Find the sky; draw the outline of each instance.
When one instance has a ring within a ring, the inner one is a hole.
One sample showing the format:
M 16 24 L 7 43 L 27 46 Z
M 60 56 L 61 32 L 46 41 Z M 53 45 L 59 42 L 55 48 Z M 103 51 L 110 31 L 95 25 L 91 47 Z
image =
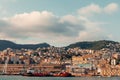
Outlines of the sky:
M 107 40 L 111 40 L 120 42 L 119 32 L 120 28 L 120 0 L 0 0 L 0 39 L 3 40 L 9 40 L 15 42 L 19 44 L 32 44 L 43 43 L 45 42 L 51 45 L 56 46 L 66 46 L 72 43 L 78 42 L 81 41 L 88 41 Z

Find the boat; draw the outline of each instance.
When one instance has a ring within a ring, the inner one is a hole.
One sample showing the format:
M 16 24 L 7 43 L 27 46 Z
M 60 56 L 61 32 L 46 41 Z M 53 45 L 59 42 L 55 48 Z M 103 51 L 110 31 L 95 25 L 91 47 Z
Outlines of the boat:
M 66 72 L 53 73 L 47 72 L 28 72 L 23 74 L 22 75 L 22 76 L 26 76 L 35 77 L 71 77 L 72 75 L 70 73 Z M 30 70 L 29 69 L 29 71 L 30 71 Z
M 22 74 L 22 76 L 33 76 L 33 74 L 31 73 L 26 73 Z
M 70 73 L 66 72 L 61 72 L 53 74 L 53 77 L 71 77 L 72 75 Z
M 52 76 L 50 77 L 54 76 L 49 73 L 24 73 L 26 74 L 22 74 L 22 76 L 26 76 L 35 77 L 49 77 Z
M 35 72 L 34 69 L 28 69 L 27 72 L 22 74 L 22 76 L 26 76 L 35 77 L 48 77 L 53 75 L 47 72 Z

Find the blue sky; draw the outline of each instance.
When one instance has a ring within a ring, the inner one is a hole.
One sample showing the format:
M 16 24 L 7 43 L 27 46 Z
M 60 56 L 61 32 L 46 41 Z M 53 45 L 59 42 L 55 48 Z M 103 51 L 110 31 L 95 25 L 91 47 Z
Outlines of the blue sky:
M 46 42 L 52 45 L 59 46 L 65 46 L 71 43 L 77 42 L 80 41 L 85 41 L 104 40 L 102 39 L 108 40 L 112 40 L 120 42 L 119 32 L 120 28 L 120 23 L 119 25 L 120 17 L 120 0 L 0 0 L 0 38 L 9 40 L 14 41 L 17 43 L 27 44 L 28 43 L 39 43 Z

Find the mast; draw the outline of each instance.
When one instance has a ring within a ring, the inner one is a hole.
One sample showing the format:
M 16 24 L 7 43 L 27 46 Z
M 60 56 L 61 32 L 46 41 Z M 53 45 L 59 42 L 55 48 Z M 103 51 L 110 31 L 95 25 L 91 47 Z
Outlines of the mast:
M 5 66 L 4 64 L 2 74 L 7 74 L 7 67 L 9 59 L 9 56 L 7 56 L 7 58 L 5 62 Z

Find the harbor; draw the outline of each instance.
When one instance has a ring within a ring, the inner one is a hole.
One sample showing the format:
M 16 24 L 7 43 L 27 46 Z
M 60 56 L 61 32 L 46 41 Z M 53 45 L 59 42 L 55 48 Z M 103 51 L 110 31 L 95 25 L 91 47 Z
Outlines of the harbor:
M 118 45 L 120 45 L 120 44 L 116 44 L 114 45 L 110 43 L 106 45 L 112 47 L 110 48 L 105 48 L 98 50 L 86 49 L 82 49 L 78 47 L 74 48 L 55 47 L 53 46 L 41 48 L 38 48 L 34 50 L 32 49 L 14 49 L 8 48 L 2 51 L 0 51 L 0 74 L 3 75 L 18 75 L 36 77 L 90 77 L 94 76 L 109 77 L 120 76 L 120 52 L 117 51 Z

